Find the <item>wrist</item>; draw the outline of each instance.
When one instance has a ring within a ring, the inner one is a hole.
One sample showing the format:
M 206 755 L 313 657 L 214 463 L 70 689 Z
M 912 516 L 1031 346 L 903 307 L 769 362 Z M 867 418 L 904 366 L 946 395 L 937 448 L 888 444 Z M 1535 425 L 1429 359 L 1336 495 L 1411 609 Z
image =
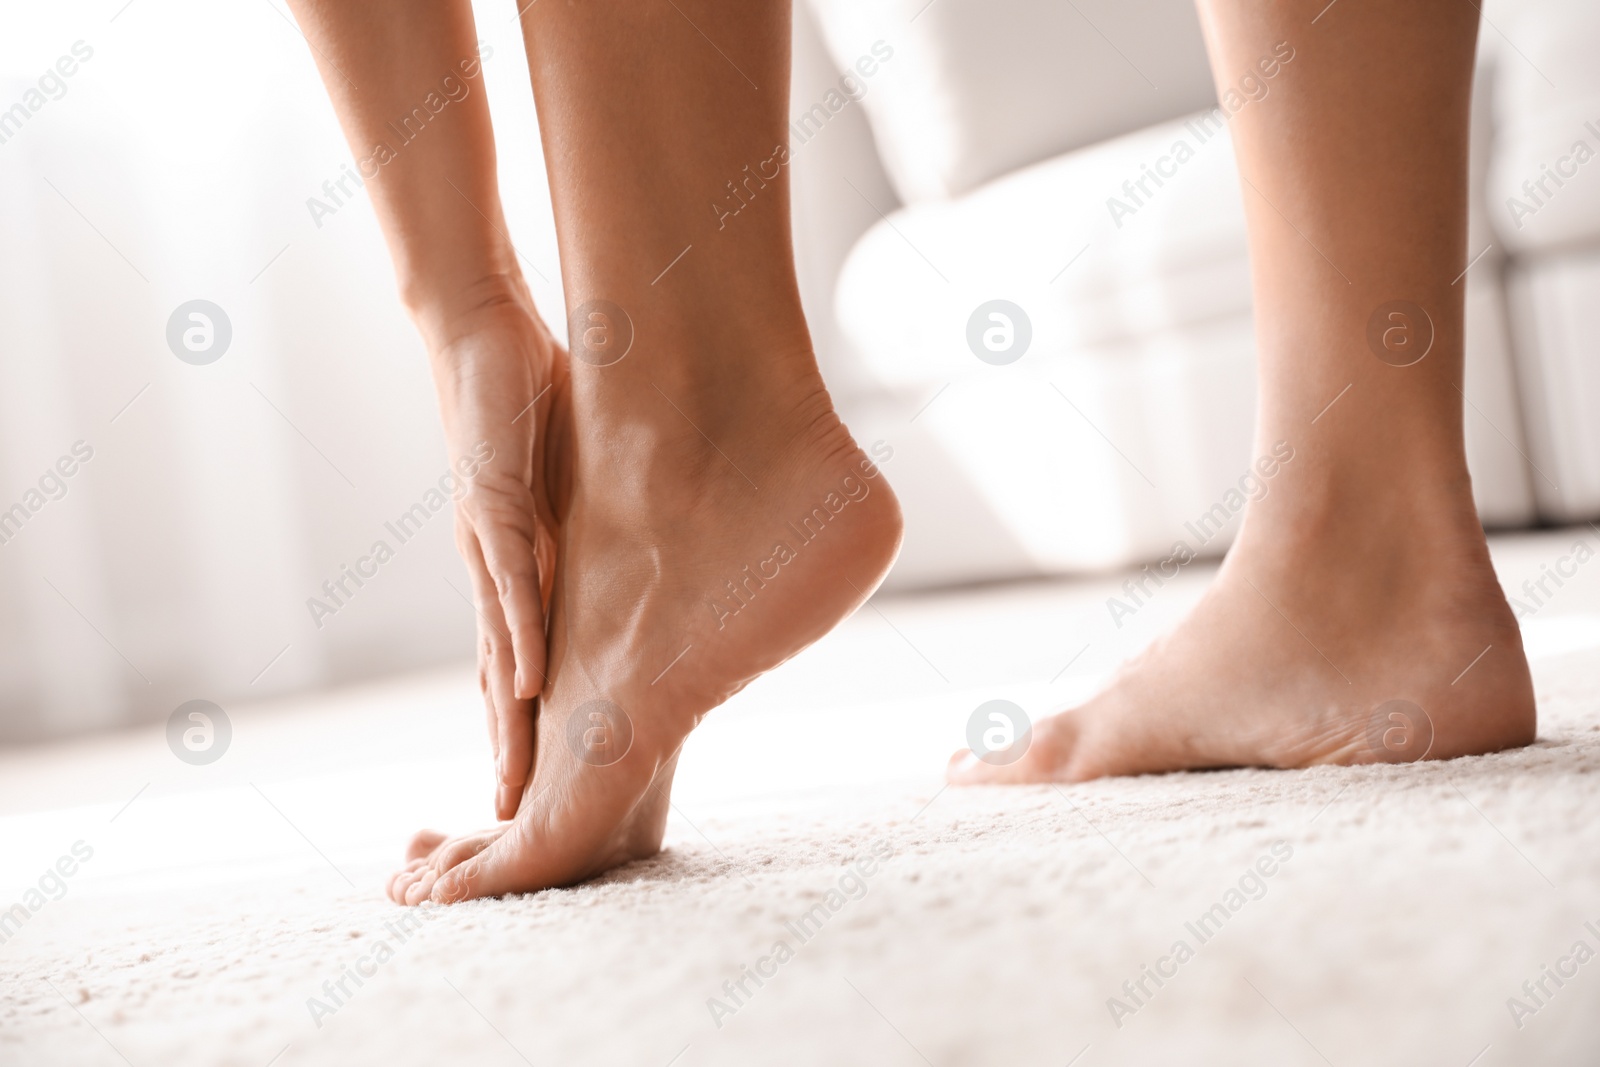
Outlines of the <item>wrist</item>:
M 511 313 L 534 314 L 531 296 L 520 274 L 512 269 L 485 273 L 468 282 L 448 285 L 407 285 L 402 287 L 402 299 L 412 320 L 424 339 L 432 361 L 448 360 L 458 341 L 480 328 L 484 322 Z

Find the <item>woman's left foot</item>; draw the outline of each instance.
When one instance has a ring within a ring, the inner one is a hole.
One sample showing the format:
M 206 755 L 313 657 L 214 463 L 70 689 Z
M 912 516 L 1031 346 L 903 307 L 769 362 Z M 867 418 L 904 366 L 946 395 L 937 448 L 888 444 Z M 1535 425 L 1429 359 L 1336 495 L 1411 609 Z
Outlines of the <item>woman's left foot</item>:
M 1024 753 L 997 752 L 987 761 L 965 750 L 952 757 L 947 775 L 952 784 L 1081 781 L 1098 777 L 1229 766 L 1295 767 L 1450 758 L 1524 745 L 1535 739 L 1535 700 L 1517 622 L 1497 581 L 1466 485 L 1454 490 L 1399 491 L 1385 503 L 1371 486 L 1349 501 L 1292 502 L 1278 496 L 1249 522 L 1204 598 L 1176 628 L 1122 668 L 1108 688 L 1084 704 L 1035 723 Z

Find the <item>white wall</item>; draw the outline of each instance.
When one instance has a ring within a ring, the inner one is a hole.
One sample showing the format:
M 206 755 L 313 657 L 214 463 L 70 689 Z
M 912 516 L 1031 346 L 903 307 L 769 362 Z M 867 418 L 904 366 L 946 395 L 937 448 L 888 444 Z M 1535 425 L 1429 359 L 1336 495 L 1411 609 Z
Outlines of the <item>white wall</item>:
M 13 8 L 0 41 L 0 110 L 41 99 L 27 95 L 61 57 L 92 50 L 0 146 L 0 511 L 25 501 L 43 473 L 82 440 L 94 456 L 0 548 L 0 742 L 159 719 L 190 698 L 229 702 L 472 656 L 474 624 L 447 514 L 441 514 L 319 629 L 305 601 L 386 533 L 383 524 L 413 504 L 443 471 L 443 447 L 423 350 L 394 295 L 393 277 L 368 199 L 360 195 L 317 223 L 306 204 L 351 161 L 305 44 L 280 0 L 224 5 L 188 0 L 101 0 Z M 565 328 L 554 228 L 520 30 L 506 5 L 477 5 L 508 223 L 536 298 L 558 336 Z M 898 206 L 874 157 L 864 115 L 853 105 L 795 156 L 795 211 L 813 215 L 802 235 L 799 269 L 826 374 L 843 402 L 865 387 L 838 356 L 831 311 L 833 279 L 850 244 L 879 216 L 859 200 L 841 210 L 813 176 L 841 169 L 885 212 Z M 179 304 L 200 297 L 223 307 L 233 326 L 230 350 L 208 367 L 181 363 L 166 345 L 167 319 Z M 803 6 L 799 5 L 795 100 L 819 98 L 836 79 Z
M 304 42 L 277 1 L 220 5 L 187 0 L 110 0 L 12 9 L 0 51 L 0 110 L 28 101 L 39 77 L 79 42 L 93 54 L 0 148 L 0 511 L 27 500 L 42 474 L 79 440 L 94 450 L 90 460 L 0 548 L 0 738 L 13 739 L 164 717 L 179 703 L 198 696 L 222 702 L 471 655 L 473 623 L 464 572 L 454 555 L 449 514 L 440 514 L 319 630 L 305 604 L 323 581 L 386 534 L 382 523 L 405 509 L 443 472 L 443 449 L 423 352 L 395 298 L 391 270 L 364 194 L 316 226 L 305 202 L 350 159 Z M 539 302 L 562 308 L 553 229 L 519 29 L 499 4 L 480 12 L 480 34 L 494 51 L 484 66 L 498 126 L 508 217 Z M 196 296 L 220 304 L 233 324 L 232 347 L 209 367 L 179 362 L 164 339 L 171 310 Z

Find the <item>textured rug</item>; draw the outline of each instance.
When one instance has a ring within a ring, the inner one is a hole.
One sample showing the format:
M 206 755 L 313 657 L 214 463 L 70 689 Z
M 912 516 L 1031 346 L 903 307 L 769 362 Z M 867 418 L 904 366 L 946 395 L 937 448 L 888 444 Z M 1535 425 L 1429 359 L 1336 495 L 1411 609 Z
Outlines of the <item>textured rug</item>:
M 1524 619 L 1542 709 L 1538 743 L 1510 754 L 1413 765 L 1179 774 L 1060 787 L 942 790 L 940 772 L 977 703 L 1004 696 L 1037 713 L 1083 692 L 1185 608 L 1211 575 L 1197 566 L 1119 628 L 1106 612 L 1116 581 L 1046 584 L 876 601 L 830 638 L 714 714 L 684 754 L 666 851 L 580 888 L 415 912 L 388 905 L 380 884 L 411 828 L 465 829 L 485 819 L 490 801 L 481 720 L 469 671 L 452 671 L 304 700 L 229 710 L 234 735 L 222 759 L 199 768 L 175 760 L 160 729 L 0 755 L 0 909 L 0 1064 L 428 1064 L 1042 1064 L 1595 1064 L 1600 1051 L 1600 567 L 1572 578 Z M 1497 566 L 1511 591 L 1568 553 L 1579 534 L 1556 532 L 1496 543 Z

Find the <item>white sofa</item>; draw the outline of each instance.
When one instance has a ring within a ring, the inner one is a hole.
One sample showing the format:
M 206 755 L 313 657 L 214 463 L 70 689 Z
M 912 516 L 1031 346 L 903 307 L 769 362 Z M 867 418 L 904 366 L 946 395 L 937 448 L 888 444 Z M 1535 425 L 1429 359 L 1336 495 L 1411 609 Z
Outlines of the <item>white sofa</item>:
M 859 435 L 892 442 L 891 475 L 910 517 L 906 548 L 892 581 L 900 587 L 1111 568 L 1162 557 L 1180 540 L 1201 555 L 1223 551 L 1238 523 L 1201 540 L 1185 525 L 1216 506 L 1249 470 L 1255 392 L 1249 268 L 1238 178 L 1191 0 L 1083 0 L 1071 5 L 1035 0 L 812 0 L 798 25 L 794 101 L 796 230 L 803 291 L 829 378 Z M 1501 527 L 1600 515 L 1600 376 L 1589 351 L 1600 291 L 1600 160 L 1586 166 L 1534 215 L 1512 219 L 1506 196 L 1583 136 L 1600 149 L 1600 75 L 1581 50 L 1600 31 L 1600 11 L 1548 0 L 1502 12 L 1490 4 L 1475 94 L 1471 249 L 1484 254 L 1467 274 L 1467 449 L 1484 523 Z M 1022 358 L 999 366 L 981 359 L 967 337 L 974 310 L 997 298 L 1020 308 L 1032 335 Z M 1273 89 L 1270 77 L 1242 83 L 1237 103 Z M 1274 71 L 1291 77 L 1294 40 Z
M 1596 338 L 1600 331 L 1600 70 L 1593 53 L 1600 36 L 1600 8 L 1591 3 L 1543 1 L 1490 12 L 1498 28 L 1492 114 L 1494 138 L 1487 175 L 1487 200 L 1497 239 L 1507 256 L 1506 280 L 1511 311 L 1512 345 L 1525 407 L 1528 456 L 1537 469 L 1533 482 L 1541 517 L 1554 521 L 1588 521 L 1600 513 L 1600 372 Z

